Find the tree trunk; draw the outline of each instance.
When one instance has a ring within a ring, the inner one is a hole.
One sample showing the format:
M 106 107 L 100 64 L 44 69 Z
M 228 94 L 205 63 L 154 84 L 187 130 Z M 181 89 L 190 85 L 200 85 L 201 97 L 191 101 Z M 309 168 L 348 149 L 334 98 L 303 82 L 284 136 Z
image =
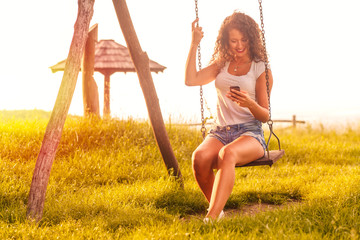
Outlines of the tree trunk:
M 96 83 L 93 77 L 94 73 L 95 51 L 95 44 L 98 38 L 98 26 L 96 23 L 89 31 L 85 47 L 82 64 L 82 78 L 83 92 L 83 96 L 84 116 L 87 117 L 94 115 L 100 117 L 99 106 L 99 99 L 98 88 Z
M 134 28 L 131 19 L 125 0 L 113 0 L 113 2 L 120 26 L 126 41 L 133 62 L 135 66 L 146 103 L 151 124 L 154 132 L 155 137 L 164 161 L 169 173 L 178 178 L 182 185 L 182 178 L 178 163 L 174 155 L 166 130 L 162 116 L 160 107 L 154 84 L 152 78 L 149 65 L 149 59 L 146 53 L 142 51 L 141 47 Z
M 36 163 L 31 185 L 29 195 L 27 210 L 27 217 L 37 221 L 41 220 L 43 212 L 44 202 L 51 169 L 55 155 L 60 139 L 75 88 L 84 49 L 89 28 L 89 24 L 93 14 L 93 10 L 94 0 L 78 0 L 78 14 L 74 29 L 74 33 L 66 63 L 61 85 L 58 94 L 49 122 L 46 129 L 42 144 Z

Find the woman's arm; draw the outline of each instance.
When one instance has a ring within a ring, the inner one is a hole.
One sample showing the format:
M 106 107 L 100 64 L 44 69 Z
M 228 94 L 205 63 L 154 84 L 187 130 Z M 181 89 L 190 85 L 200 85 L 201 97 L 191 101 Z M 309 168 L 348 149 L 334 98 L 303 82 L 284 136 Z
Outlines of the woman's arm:
M 233 90 L 227 94 L 227 98 L 228 97 L 242 107 L 247 107 L 256 119 L 262 122 L 267 122 L 269 119 L 269 107 L 267 91 L 265 72 L 259 76 L 256 82 L 255 90 L 256 94 L 256 101 L 250 98 L 250 97 L 246 91 L 240 91 Z M 268 71 L 269 77 L 269 91 L 271 92 L 273 81 L 272 75 L 270 70 Z
M 196 58 L 197 48 L 203 36 L 202 28 L 195 25 L 199 21 L 196 19 L 192 24 L 192 40 L 187 60 L 186 64 L 185 73 L 185 85 L 190 86 L 195 86 L 204 85 L 214 80 L 216 76 L 217 72 L 217 67 L 215 63 L 197 72 L 196 65 Z
M 269 106 L 267 89 L 266 78 L 266 74 L 264 71 L 259 77 L 256 82 L 256 88 L 255 90 L 257 103 L 255 102 L 254 106 L 250 107 L 249 109 L 255 118 L 262 122 L 267 122 L 269 119 Z M 269 80 L 268 78 L 269 84 L 269 94 L 270 96 L 271 92 L 273 84 L 273 78 L 270 69 L 268 71 Z

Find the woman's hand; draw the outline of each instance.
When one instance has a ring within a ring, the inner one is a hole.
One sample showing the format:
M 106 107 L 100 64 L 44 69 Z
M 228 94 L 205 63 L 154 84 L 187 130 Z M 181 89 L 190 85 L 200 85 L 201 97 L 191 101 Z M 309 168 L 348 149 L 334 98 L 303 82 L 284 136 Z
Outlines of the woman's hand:
M 247 92 L 242 90 L 241 91 L 235 90 L 237 89 L 233 89 L 227 93 L 226 96 L 227 97 L 240 106 L 249 108 L 254 105 L 255 101 L 252 99 L 250 97 Z
M 198 18 L 196 19 L 192 22 L 192 44 L 196 45 L 194 46 L 198 46 L 198 45 L 203 37 L 204 35 L 203 30 L 202 32 L 202 27 L 196 26 L 199 24 L 197 24 L 199 20 Z
M 190 48 L 185 68 L 185 86 L 198 86 L 205 85 L 215 80 L 218 73 L 218 67 L 216 63 L 213 63 L 200 70 L 197 70 L 196 65 L 196 54 L 198 49 L 198 45 L 203 37 L 203 32 L 201 27 L 197 26 L 198 18 L 192 24 L 192 39 Z

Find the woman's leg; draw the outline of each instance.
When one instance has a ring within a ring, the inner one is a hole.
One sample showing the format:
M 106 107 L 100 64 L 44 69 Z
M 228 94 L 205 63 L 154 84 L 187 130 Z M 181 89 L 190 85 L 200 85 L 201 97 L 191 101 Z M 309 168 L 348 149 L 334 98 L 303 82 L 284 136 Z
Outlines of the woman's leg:
M 211 195 L 213 187 L 214 179 L 215 178 L 213 170 L 216 166 L 218 159 L 218 155 L 220 150 L 224 145 L 220 141 L 215 138 L 211 137 L 207 137 L 197 148 L 194 152 L 192 156 L 193 171 L 196 180 L 201 190 L 209 203 L 210 201 Z
M 259 158 L 264 155 L 264 150 L 260 143 L 254 138 L 249 136 L 242 136 L 233 142 L 225 146 L 220 150 L 218 158 L 217 167 L 218 170 L 216 174 L 211 196 L 209 211 L 206 217 L 216 219 L 224 207 L 232 191 L 234 185 L 235 179 L 235 165 L 239 163 L 243 165 Z

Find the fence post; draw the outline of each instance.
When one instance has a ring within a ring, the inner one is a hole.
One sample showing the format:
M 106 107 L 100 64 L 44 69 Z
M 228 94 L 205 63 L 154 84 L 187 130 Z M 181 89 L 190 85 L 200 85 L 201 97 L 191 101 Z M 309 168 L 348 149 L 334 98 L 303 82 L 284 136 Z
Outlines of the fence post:
M 295 129 L 296 126 L 296 115 L 293 115 L 292 118 L 292 124 Z

